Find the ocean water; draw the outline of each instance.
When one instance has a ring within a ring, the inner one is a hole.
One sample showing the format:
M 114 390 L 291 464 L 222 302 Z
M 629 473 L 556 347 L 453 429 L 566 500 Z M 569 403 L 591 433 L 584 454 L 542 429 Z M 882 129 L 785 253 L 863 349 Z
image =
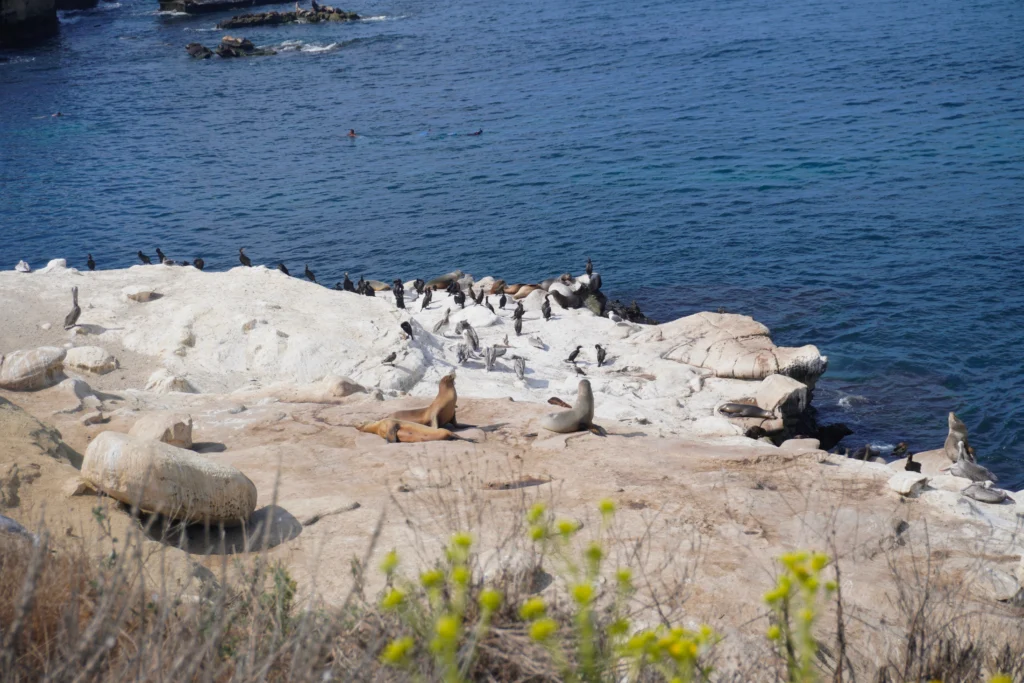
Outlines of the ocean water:
M 212 270 L 232 267 L 243 244 L 255 262 L 310 267 L 329 285 L 345 272 L 380 279 L 434 275 L 454 269 L 527 281 L 581 268 L 591 256 L 610 296 L 636 301 L 659 320 L 720 307 L 765 321 L 781 344 L 815 343 L 831 360 L 814 397 L 823 421 L 844 421 L 856 431 L 846 445 L 909 443 L 915 451 L 941 446 L 949 409 L 965 419 L 981 458 L 1013 489 L 1024 485 L 1024 7 L 1018 0 L 818 0 L 497 1 L 350 0 L 344 7 L 373 19 L 356 23 L 264 27 L 243 33 L 257 44 L 281 50 L 274 58 L 191 61 L 183 47 L 194 40 L 215 47 L 219 16 L 160 16 L 154 0 L 125 0 L 63 15 L 60 38 L 32 50 L 0 53 L 0 147 L 0 268 L 64 256 L 80 267 L 90 250 L 102 269 L 131 265 L 136 251 L 161 247 L 172 259 L 204 258 Z

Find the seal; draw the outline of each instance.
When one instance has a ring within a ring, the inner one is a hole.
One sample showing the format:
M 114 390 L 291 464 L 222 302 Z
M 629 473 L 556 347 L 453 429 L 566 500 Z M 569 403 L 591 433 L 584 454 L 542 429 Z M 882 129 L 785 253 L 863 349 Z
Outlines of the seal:
M 586 380 L 580 380 L 578 387 L 578 394 L 574 407 L 570 410 L 545 415 L 540 421 L 540 425 L 547 430 L 559 433 L 571 433 L 593 428 L 594 400 L 590 382 Z
M 457 281 L 464 276 L 463 271 L 457 270 L 450 273 L 438 277 L 427 282 L 426 287 L 430 289 L 445 289 L 453 282 Z
M 386 418 L 375 422 L 367 423 L 357 427 L 360 432 L 376 434 L 390 443 L 414 443 L 453 439 L 461 439 L 448 429 L 431 427 L 413 422 L 399 420 L 392 418 Z
M 398 411 L 390 415 L 390 419 L 406 422 L 410 422 L 431 427 L 436 429 L 448 424 L 456 425 L 456 411 L 457 395 L 455 387 L 455 373 L 453 372 L 441 378 L 437 395 L 432 403 L 427 408 Z
M 376 292 L 387 291 L 391 290 L 393 288 L 391 286 L 381 281 L 373 280 L 365 280 L 366 284 Z
M 948 425 L 949 431 L 944 446 L 945 455 L 954 463 L 959 459 L 958 443 L 963 442 L 969 455 L 970 449 L 968 439 L 967 427 L 952 411 L 948 415 Z
M 755 405 L 743 403 L 725 403 L 718 408 L 718 412 L 727 417 L 732 418 L 754 418 L 773 419 L 775 415 Z
M 501 293 L 505 293 L 506 283 L 504 279 L 498 279 L 493 282 L 490 288 L 489 294 L 493 295 Z

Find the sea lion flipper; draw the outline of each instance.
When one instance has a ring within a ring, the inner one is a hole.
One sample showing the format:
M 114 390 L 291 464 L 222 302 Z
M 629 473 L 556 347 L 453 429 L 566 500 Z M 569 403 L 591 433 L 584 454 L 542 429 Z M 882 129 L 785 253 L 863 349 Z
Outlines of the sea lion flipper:
M 607 436 L 607 431 L 602 427 L 598 425 L 591 423 L 588 428 L 588 430 L 598 436 L 605 437 Z
M 390 426 L 386 433 L 385 440 L 386 438 L 387 443 L 400 443 L 399 434 L 400 423 L 395 420 Z

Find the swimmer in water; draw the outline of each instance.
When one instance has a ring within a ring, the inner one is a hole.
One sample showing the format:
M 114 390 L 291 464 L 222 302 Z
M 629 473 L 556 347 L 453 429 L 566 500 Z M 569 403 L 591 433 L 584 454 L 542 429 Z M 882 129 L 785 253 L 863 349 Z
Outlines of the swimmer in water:
M 358 137 L 357 136 L 355 132 L 354 129 L 350 129 L 348 133 L 347 132 L 347 137 L 352 138 Z
M 467 135 L 474 136 L 481 136 L 483 131 L 482 128 L 477 131 L 472 133 L 470 133 Z
M 64 115 L 59 111 L 51 115 L 51 117 L 61 117 Z

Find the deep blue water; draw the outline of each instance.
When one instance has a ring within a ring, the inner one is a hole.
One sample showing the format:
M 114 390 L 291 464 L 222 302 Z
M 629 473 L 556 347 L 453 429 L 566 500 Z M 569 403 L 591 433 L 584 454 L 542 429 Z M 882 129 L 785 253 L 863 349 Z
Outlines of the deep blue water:
M 965 418 L 981 457 L 1012 488 L 1024 487 L 1024 274 L 1024 7 L 1019 0 L 675 0 L 628 3 L 600 0 L 548 2 L 353 0 L 345 8 L 382 19 L 357 23 L 269 27 L 243 33 L 257 44 L 292 48 L 260 59 L 191 61 L 182 48 L 194 40 L 214 47 L 223 33 L 211 30 L 223 14 L 193 18 L 156 15 L 156 0 L 124 0 L 118 5 L 64 16 L 60 38 L 0 63 L 0 268 L 62 256 L 81 262 L 90 250 L 102 268 L 129 266 L 136 250 L 160 247 L 172 258 L 204 257 L 210 269 L 234 266 L 237 246 L 246 245 L 254 261 L 312 267 L 329 284 L 345 271 L 385 279 L 462 270 L 526 281 L 580 268 L 591 255 L 610 295 L 636 300 L 661 320 L 719 307 L 752 315 L 770 326 L 780 344 L 816 343 L 831 360 L 814 399 L 825 419 L 844 420 L 857 431 L 846 444 L 909 442 L 914 450 L 941 446 L 950 408 Z

